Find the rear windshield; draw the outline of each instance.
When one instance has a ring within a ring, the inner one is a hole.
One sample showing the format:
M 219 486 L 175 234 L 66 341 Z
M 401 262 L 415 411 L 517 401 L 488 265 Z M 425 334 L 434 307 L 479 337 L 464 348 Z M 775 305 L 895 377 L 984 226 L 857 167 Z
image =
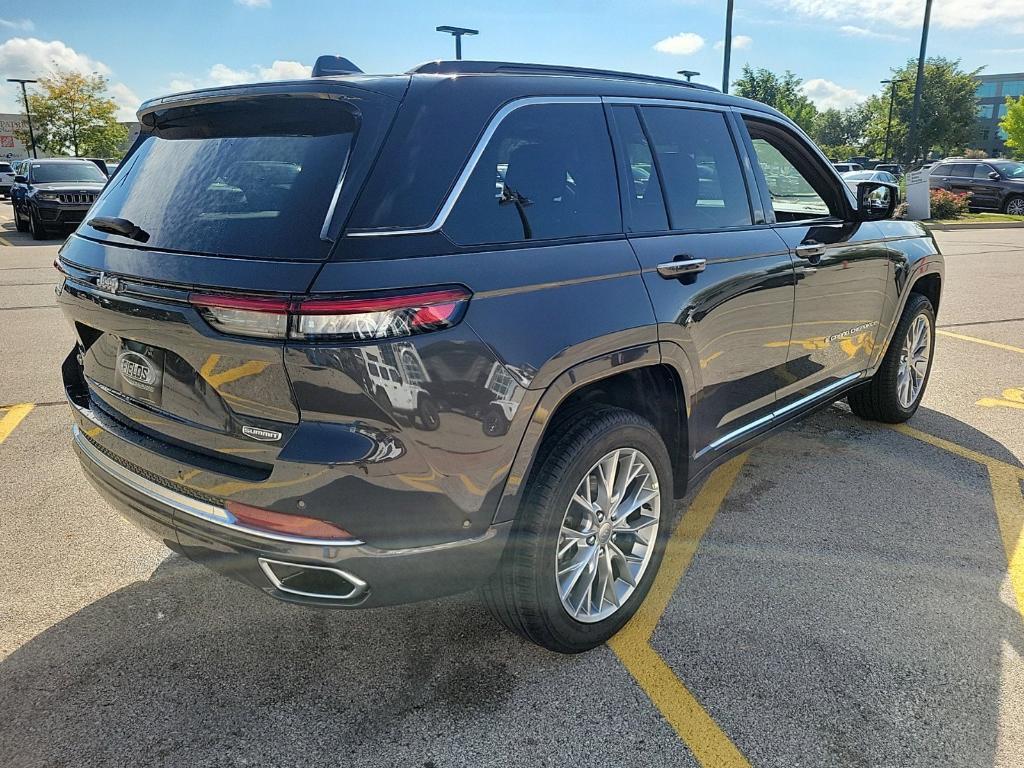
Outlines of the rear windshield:
M 93 209 L 90 216 L 123 217 L 149 234 L 146 248 L 194 253 L 287 260 L 316 260 L 325 258 L 331 245 L 320 237 L 345 165 L 357 125 L 355 114 L 338 101 L 319 97 L 277 96 L 173 109 L 157 114 L 155 125 L 145 128 L 132 154 L 122 164 L 118 174 Z M 83 224 L 81 235 L 137 245 L 119 235 L 102 233 Z
M 54 163 L 31 163 L 31 179 L 33 183 L 74 182 L 105 182 L 108 178 L 91 162 L 58 162 Z

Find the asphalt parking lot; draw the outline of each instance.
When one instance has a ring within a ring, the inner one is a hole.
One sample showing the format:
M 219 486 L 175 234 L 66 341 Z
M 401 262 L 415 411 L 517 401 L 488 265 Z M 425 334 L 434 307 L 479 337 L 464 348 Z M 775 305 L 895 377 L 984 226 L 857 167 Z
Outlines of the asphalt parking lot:
M 53 301 L 55 241 L 39 244 L 15 231 L 6 202 L 0 205 L 0 766 L 477 766 L 1007 766 L 1024 763 L 1024 228 L 938 232 L 948 266 L 932 378 L 921 411 L 902 429 L 864 423 L 840 403 L 777 435 L 719 470 L 690 495 L 661 573 L 641 614 L 608 646 L 574 658 L 551 654 L 502 631 L 472 594 L 419 605 L 360 612 L 320 612 L 279 604 L 176 557 L 120 519 L 86 483 L 72 454 L 58 368 L 73 339 Z

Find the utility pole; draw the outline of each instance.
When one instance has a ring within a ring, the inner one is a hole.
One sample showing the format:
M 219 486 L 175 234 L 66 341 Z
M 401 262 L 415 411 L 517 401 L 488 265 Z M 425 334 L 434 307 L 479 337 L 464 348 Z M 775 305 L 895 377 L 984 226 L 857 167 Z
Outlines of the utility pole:
M 26 84 L 33 84 L 39 81 L 30 79 L 7 78 L 8 82 L 20 83 L 24 101 L 30 138 L 31 148 L 33 158 L 38 158 L 34 136 L 34 133 L 28 99 L 27 96 Z
M 697 76 L 701 74 L 699 71 L 689 70 L 683 69 L 685 70 L 678 70 L 677 73 L 678 74 L 686 77 L 687 82 L 690 82 L 693 76 Z
M 727 7 L 724 46 L 723 73 L 722 80 L 722 93 L 728 94 L 729 84 L 730 66 L 732 39 L 732 27 L 734 4 L 734 0 L 727 0 Z
M 912 161 L 916 158 L 919 129 L 920 108 L 924 81 L 924 72 L 928 32 L 929 28 L 932 0 L 925 0 L 925 9 L 917 71 L 910 129 L 907 149 L 908 161 Z
M 905 80 L 899 79 L 892 79 L 888 80 L 881 80 L 881 84 L 891 84 L 890 103 L 888 113 L 887 125 L 883 155 L 883 163 L 888 162 L 888 158 L 890 146 L 892 120 L 896 87 L 897 84 L 905 82 Z
M 455 44 L 456 60 L 462 60 L 462 47 L 461 42 L 462 36 L 466 35 L 473 36 L 479 34 L 479 30 L 445 25 L 436 27 L 436 31 L 451 34 L 455 39 Z

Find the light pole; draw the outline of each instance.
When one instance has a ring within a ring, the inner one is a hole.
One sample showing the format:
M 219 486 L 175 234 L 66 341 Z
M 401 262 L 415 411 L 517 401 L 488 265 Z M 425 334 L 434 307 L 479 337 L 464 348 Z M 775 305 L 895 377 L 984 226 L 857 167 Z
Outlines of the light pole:
M 908 155 L 908 160 L 914 160 L 910 153 L 916 154 L 919 129 L 920 106 L 923 88 L 925 59 L 932 0 L 926 0 L 916 80 L 908 145 L 906 151 Z
M 451 34 L 455 39 L 455 44 L 456 60 L 462 60 L 462 49 L 461 42 L 462 36 L 467 35 L 473 36 L 479 34 L 479 30 L 453 26 L 443 25 L 436 27 L 436 31 Z
M 685 70 L 678 70 L 677 73 L 678 74 L 686 77 L 687 82 L 690 82 L 693 76 L 697 76 L 701 74 L 699 71 L 689 70 L 683 69 Z
M 26 88 L 26 84 L 33 84 L 37 82 L 36 80 L 28 79 L 8 78 L 7 81 L 10 82 L 20 83 L 24 101 L 30 137 L 31 149 L 33 158 L 38 158 L 34 134 Z
M 723 72 L 722 81 L 722 92 L 728 94 L 731 52 L 732 38 L 732 25 L 734 5 L 734 0 L 727 0 L 727 7 L 724 46 Z
M 883 163 L 888 161 L 889 147 L 890 149 L 891 127 L 896 87 L 897 84 L 905 82 L 905 80 L 895 79 L 879 81 L 883 84 L 891 84 L 890 103 L 888 113 L 887 125 L 883 155 Z

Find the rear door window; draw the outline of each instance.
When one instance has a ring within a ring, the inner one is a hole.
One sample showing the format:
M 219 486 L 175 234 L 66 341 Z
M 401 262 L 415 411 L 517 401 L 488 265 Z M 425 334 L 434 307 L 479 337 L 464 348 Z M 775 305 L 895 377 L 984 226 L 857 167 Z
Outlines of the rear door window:
M 608 235 L 622 232 L 616 175 L 606 120 L 600 103 L 527 105 L 514 110 L 500 123 L 486 146 L 446 222 L 445 231 L 456 243 L 467 245 Z
M 672 107 L 643 107 L 642 112 L 655 152 L 664 187 L 671 225 L 674 230 L 715 229 L 725 227 L 750 225 L 752 221 L 751 211 L 736 149 L 724 116 L 721 112 Z
M 267 97 L 168 110 L 159 116 L 156 123 L 142 134 L 135 148 L 90 215 L 125 218 L 149 234 L 145 247 L 192 253 L 288 260 L 317 260 L 325 257 L 331 245 L 320 236 L 341 178 L 358 124 L 353 112 L 338 101 L 323 98 Z M 82 235 L 125 243 L 121 235 L 103 234 L 84 225 Z
M 949 174 L 950 176 L 968 178 L 973 177 L 975 164 L 954 164 Z

